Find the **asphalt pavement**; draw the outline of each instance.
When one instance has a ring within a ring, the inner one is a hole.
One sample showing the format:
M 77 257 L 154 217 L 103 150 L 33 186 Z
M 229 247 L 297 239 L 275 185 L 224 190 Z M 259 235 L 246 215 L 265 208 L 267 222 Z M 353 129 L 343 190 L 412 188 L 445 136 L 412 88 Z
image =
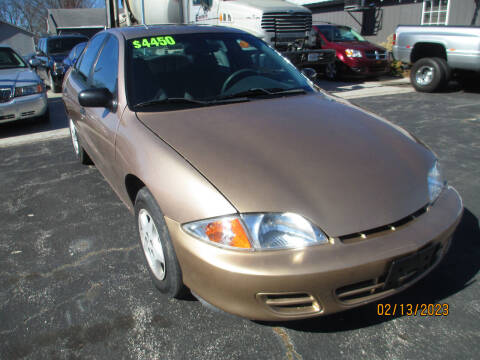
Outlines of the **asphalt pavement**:
M 149 279 L 140 248 L 133 218 L 94 166 L 83 166 L 77 163 L 68 137 L 38 142 L 38 137 L 28 142 L 28 137 L 40 131 L 65 131 L 66 121 L 61 102 L 50 100 L 52 116 L 56 119 L 43 129 L 34 124 L 0 126 L 0 141 L 26 135 L 21 146 L 6 142 L 0 148 L 0 251 L 0 359 L 367 359 L 476 359 L 480 350 L 480 288 L 479 284 L 480 232 L 478 221 L 480 210 L 480 91 L 469 92 L 453 87 L 442 93 L 424 94 L 402 90 L 378 97 L 378 88 L 369 94 L 362 89 L 393 85 L 362 83 L 336 83 L 319 82 L 321 86 L 346 97 L 350 94 L 353 103 L 387 118 L 410 131 L 429 145 L 439 158 L 449 183 L 458 189 L 464 201 L 465 213 L 453 240 L 450 251 L 440 266 L 424 279 L 403 293 L 384 300 L 381 304 L 449 304 L 448 316 L 378 316 L 376 303 L 334 315 L 302 321 L 275 323 L 255 322 L 212 311 L 192 297 L 182 300 L 168 300 L 156 291 Z M 358 90 L 364 91 L 360 97 L 351 92 Z

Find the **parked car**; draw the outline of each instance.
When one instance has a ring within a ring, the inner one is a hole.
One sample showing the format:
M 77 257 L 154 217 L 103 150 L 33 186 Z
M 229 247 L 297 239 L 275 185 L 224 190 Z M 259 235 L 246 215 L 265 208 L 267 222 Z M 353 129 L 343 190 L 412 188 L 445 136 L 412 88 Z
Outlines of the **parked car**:
M 224 27 L 186 26 L 156 26 L 109 29 L 95 35 L 65 79 L 63 93 L 75 154 L 83 164 L 91 159 L 135 217 L 141 246 L 153 282 L 161 292 L 173 297 L 180 297 L 187 286 L 197 298 L 225 311 L 252 319 L 287 320 L 318 316 L 345 310 L 398 293 L 422 278 L 439 263 L 447 251 L 463 209 L 461 198 L 444 180 L 436 157 L 427 147 L 406 131 L 370 113 L 323 92 L 263 41 L 243 31 Z
M 0 123 L 3 123 L 25 119 L 34 118 L 38 118 L 42 120 L 48 121 L 48 109 L 45 88 L 41 80 L 37 75 L 27 64 L 11 47 L 4 45 L 0 45 Z
M 454 73 L 461 75 L 465 78 L 474 78 L 473 74 L 480 75 L 480 27 L 452 26 L 408 26 L 402 25 L 397 27 L 394 36 L 393 52 L 395 59 L 412 66 L 410 74 L 411 84 L 419 92 L 433 92 L 442 88 L 448 83 Z
M 63 61 L 64 67 L 64 71 L 66 72 L 71 66 L 75 64 L 76 61 L 84 49 L 87 43 L 88 42 L 82 42 L 74 46 L 68 55 Z
M 59 35 L 40 38 L 37 47 L 37 53 L 35 58 L 38 62 L 35 67 L 38 74 L 50 88 L 54 93 L 61 92 L 62 83 L 65 72 L 63 61 L 73 47 L 79 43 L 88 41 L 88 38 L 83 35 L 78 34 L 69 34 L 67 35 Z
M 385 74 L 389 71 L 390 67 L 387 50 L 366 40 L 358 33 L 353 29 L 347 26 L 331 24 L 317 24 L 312 26 L 312 29 L 315 33 L 317 41 L 315 46 L 325 49 L 332 49 L 336 51 L 336 61 L 325 66 L 325 76 L 332 80 L 342 75 L 361 77 L 379 76 Z

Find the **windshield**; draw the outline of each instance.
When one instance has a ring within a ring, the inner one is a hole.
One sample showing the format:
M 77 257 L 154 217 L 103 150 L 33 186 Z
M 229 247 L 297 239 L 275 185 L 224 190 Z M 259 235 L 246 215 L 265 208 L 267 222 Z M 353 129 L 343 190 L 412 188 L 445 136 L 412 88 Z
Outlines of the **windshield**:
M 267 97 L 280 94 L 291 96 L 314 91 L 305 77 L 298 72 L 296 68 L 263 42 L 248 34 L 206 34 L 197 33 L 167 36 L 163 35 L 127 40 L 127 92 L 129 105 L 134 107 L 140 103 L 144 108 L 146 104 L 159 105 L 160 102 L 188 106 L 213 104 L 217 101 L 239 97 Z M 302 90 L 294 92 L 294 89 Z
M 319 31 L 325 36 L 328 41 L 333 42 L 341 42 L 362 41 L 360 42 L 366 41 L 361 35 L 354 30 L 349 27 L 345 26 L 319 26 Z
M 12 49 L 6 48 L 0 48 L 0 69 L 11 68 L 24 68 L 28 66 L 26 64 L 20 56 L 15 53 Z
M 79 43 L 86 41 L 86 39 L 84 38 L 78 37 L 74 37 L 72 38 L 65 38 L 49 39 L 47 45 L 47 53 L 50 54 L 55 54 L 66 53 L 70 51 L 73 47 Z

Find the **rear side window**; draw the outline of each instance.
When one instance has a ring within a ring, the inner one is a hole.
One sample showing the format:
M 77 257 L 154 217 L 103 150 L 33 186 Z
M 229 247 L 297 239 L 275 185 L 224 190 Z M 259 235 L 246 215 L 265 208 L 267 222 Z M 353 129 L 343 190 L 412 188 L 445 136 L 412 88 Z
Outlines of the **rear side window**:
M 92 39 L 89 44 L 78 63 L 78 71 L 84 79 L 84 80 L 88 79 L 89 75 L 98 53 L 105 39 L 106 34 L 99 34 Z
M 117 81 L 118 59 L 118 40 L 113 36 L 109 36 L 102 50 L 94 69 L 92 77 L 92 85 L 97 88 L 107 88 L 111 93 L 115 93 Z

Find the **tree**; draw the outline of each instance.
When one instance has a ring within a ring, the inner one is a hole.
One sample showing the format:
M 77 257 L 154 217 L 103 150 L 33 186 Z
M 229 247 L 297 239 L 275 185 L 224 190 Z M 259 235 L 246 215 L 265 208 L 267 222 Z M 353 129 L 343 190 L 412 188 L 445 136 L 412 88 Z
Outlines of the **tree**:
M 98 2 L 94 0 L 0 0 L 0 19 L 7 22 L 23 28 L 37 35 L 46 32 L 47 9 L 56 8 L 87 8 L 92 7 Z

